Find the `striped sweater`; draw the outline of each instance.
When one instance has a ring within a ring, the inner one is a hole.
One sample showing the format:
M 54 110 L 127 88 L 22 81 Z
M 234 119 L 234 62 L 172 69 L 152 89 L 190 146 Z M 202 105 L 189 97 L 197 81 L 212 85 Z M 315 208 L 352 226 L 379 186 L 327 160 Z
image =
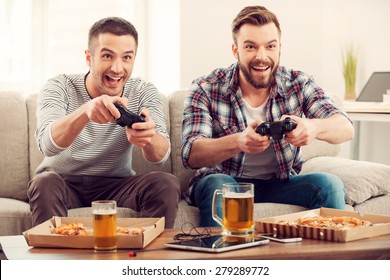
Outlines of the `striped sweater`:
M 66 149 L 57 146 L 51 138 L 50 127 L 54 121 L 74 111 L 83 104 L 91 100 L 85 86 L 85 74 L 67 75 L 63 74 L 50 79 L 43 88 L 38 98 L 37 117 L 37 128 L 35 134 L 39 149 L 45 156 L 43 162 L 37 167 L 36 174 L 49 169 L 64 175 L 73 175 L 123 177 L 135 175 L 132 165 L 132 155 L 133 145 L 128 142 L 124 128 L 114 123 L 98 124 L 90 121 L 70 146 Z M 156 132 L 168 137 L 162 110 L 162 102 L 157 90 L 153 84 L 146 82 L 139 78 L 130 78 L 124 87 L 123 96 L 128 98 L 128 110 L 138 114 L 141 108 L 148 108 L 151 116 L 156 124 Z

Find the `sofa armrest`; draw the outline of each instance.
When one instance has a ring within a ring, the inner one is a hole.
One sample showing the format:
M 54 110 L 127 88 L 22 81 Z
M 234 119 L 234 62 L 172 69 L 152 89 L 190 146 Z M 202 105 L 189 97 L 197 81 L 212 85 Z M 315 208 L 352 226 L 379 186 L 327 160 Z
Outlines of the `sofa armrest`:
M 343 181 L 345 187 L 346 197 L 346 204 L 353 205 L 359 204 L 373 197 L 390 193 L 390 166 L 372 162 L 352 160 L 343 158 L 331 157 L 317 157 L 309 160 L 304 163 L 301 173 L 324 172 L 336 175 Z
M 341 144 L 331 144 L 324 141 L 318 140 L 316 139 L 313 141 L 308 145 L 302 146 L 301 148 L 303 159 L 305 162 L 312 158 L 324 156 L 330 156 L 334 157 L 338 155 L 341 149 Z

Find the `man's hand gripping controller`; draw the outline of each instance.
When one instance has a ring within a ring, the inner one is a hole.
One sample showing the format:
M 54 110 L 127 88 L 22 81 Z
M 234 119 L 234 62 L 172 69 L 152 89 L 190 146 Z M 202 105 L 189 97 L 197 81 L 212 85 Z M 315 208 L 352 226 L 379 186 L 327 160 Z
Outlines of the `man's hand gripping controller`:
M 114 103 L 114 104 L 119 111 L 121 115 L 120 118 L 116 119 L 116 123 L 121 126 L 124 127 L 131 127 L 132 125 L 133 124 L 139 122 L 145 122 L 145 121 L 144 117 L 141 116 L 133 113 L 126 108 L 119 104 L 118 103 Z
M 286 132 L 290 132 L 295 129 L 297 125 L 291 118 L 287 117 L 287 118 L 281 121 L 271 122 L 266 122 L 262 123 L 256 128 L 256 132 L 264 136 L 267 135 L 271 137 L 275 140 L 279 140 L 283 138 L 283 137 Z

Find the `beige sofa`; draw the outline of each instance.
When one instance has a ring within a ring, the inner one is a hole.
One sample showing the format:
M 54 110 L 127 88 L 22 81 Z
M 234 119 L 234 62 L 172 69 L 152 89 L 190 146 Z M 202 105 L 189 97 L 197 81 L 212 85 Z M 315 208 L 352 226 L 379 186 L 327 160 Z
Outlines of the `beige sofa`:
M 36 108 L 36 95 L 24 95 L 13 92 L 0 92 L 0 155 L 0 235 L 15 235 L 20 234 L 31 227 L 31 216 L 26 194 L 27 183 L 34 174 L 35 169 L 42 159 L 42 155 L 38 151 L 34 137 L 34 132 L 36 124 L 35 112 Z M 390 166 L 366 162 L 354 161 L 336 157 L 339 151 L 339 146 L 318 141 L 304 148 L 305 161 L 302 172 L 325 171 L 339 175 L 346 187 L 346 201 L 350 210 L 390 215 Z M 172 173 L 179 178 L 183 189 L 187 188 L 187 183 L 194 171 L 184 169 L 181 162 L 180 149 L 181 118 L 185 91 L 179 91 L 163 97 L 165 114 L 172 144 L 172 152 L 168 161 L 162 166 L 152 166 L 142 160 L 139 149 L 135 151 L 134 162 L 135 169 L 139 174 L 153 170 L 161 170 Z M 255 206 L 255 217 L 259 218 L 305 210 L 300 206 L 262 203 Z M 197 208 L 187 205 L 182 199 L 174 227 L 179 227 L 186 222 L 190 222 L 195 225 L 199 225 L 199 212 Z M 90 208 L 80 208 L 69 211 L 69 216 L 90 216 Z M 119 215 L 125 217 L 137 217 L 137 212 L 123 208 L 119 210 Z

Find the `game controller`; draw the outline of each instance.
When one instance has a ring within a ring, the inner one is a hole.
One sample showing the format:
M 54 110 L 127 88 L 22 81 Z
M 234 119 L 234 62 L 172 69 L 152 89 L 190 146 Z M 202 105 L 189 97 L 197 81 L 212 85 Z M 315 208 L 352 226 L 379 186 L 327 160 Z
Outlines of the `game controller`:
M 279 140 L 283 138 L 283 137 L 286 132 L 290 132 L 295 129 L 297 125 L 291 118 L 287 117 L 287 118 L 281 121 L 271 122 L 266 122 L 262 123 L 256 128 L 256 132 L 264 136 L 267 135 L 271 137 L 275 140 Z
M 121 105 L 122 104 L 115 103 L 114 104 L 119 111 L 121 115 L 120 118 L 116 119 L 116 123 L 121 126 L 124 127 L 130 127 L 133 125 L 132 124 L 140 122 L 145 122 L 145 121 L 144 117 L 141 116 L 134 113 L 133 113 L 126 108 Z

